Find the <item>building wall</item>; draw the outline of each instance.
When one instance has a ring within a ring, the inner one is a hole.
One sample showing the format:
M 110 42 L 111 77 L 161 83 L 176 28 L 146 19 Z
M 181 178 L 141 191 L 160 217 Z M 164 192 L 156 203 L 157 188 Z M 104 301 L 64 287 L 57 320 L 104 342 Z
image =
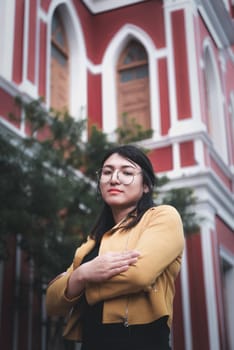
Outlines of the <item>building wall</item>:
M 52 15 L 59 5 L 62 10 L 71 52 L 70 112 L 76 119 L 88 115 L 88 125 L 96 124 L 111 136 L 117 124 L 117 109 L 115 76 L 116 64 L 119 54 L 130 38 L 138 39 L 146 50 L 149 59 L 151 124 L 154 131 L 152 138 L 142 143 L 150 149 L 149 155 L 158 175 L 166 174 L 171 180 L 168 186 L 176 188 L 187 186 L 194 188 L 198 200 L 197 214 L 204 217 L 199 234 L 187 237 L 182 271 L 177 283 L 173 336 L 174 349 L 182 350 L 203 349 L 230 349 L 234 344 L 229 325 L 233 323 L 233 317 L 227 306 L 233 287 L 234 256 L 233 221 L 234 122 L 234 57 L 232 35 L 221 36 L 226 29 L 223 17 L 219 17 L 220 22 L 216 29 L 212 27 L 212 19 L 206 5 L 213 3 L 193 0 L 124 1 L 114 2 L 112 7 L 108 1 L 46 0 L 10 0 L 0 3 L 0 18 L 3 25 L 0 35 L 0 127 L 9 128 L 22 137 L 26 131 L 23 121 L 19 124 L 12 124 L 7 116 L 10 111 L 20 113 L 14 105 L 14 96 L 19 95 L 29 100 L 43 96 L 48 107 L 50 103 L 50 40 Z M 33 305 L 26 313 L 9 313 L 11 302 L 14 296 L 6 292 L 6 286 L 10 287 L 15 277 L 24 278 L 26 266 L 19 268 L 15 259 L 8 264 L 1 266 L 0 300 L 2 301 L 0 327 L 0 347 L 6 350 L 31 349 L 32 335 L 36 337 L 38 349 L 45 349 L 45 333 L 43 328 L 39 331 L 38 320 L 39 310 L 43 307 L 35 294 L 27 290 L 23 298 Z M 215 117 L 213 121 L 212 138 L 209 134 L 210 124 L 207 97 L 207 78 Z M 27 339 L 16 340 L 22 324 L 27 324 Z M 230 2 L 225 13 L 231 22 L 233 7 Z M 224 275 L 220 261 L 225 261 L 229 268 Z M 15 258 L 21 259 L 21 252 L 17 251 Z M 219 26 L 225 30 L 218 31 Z

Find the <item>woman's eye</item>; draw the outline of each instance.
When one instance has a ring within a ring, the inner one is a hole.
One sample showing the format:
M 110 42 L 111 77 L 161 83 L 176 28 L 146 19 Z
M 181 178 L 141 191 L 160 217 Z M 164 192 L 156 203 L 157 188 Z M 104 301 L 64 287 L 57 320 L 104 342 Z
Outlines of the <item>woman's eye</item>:
M 128 176 L 132 176 L 133 174 L 133 172 L 129 171 L 123 171 L 123 175 Z
M 102 175 L 111 175 L 112 173 L 112 171 L 110 170 L 103 170 L 102 173 Z

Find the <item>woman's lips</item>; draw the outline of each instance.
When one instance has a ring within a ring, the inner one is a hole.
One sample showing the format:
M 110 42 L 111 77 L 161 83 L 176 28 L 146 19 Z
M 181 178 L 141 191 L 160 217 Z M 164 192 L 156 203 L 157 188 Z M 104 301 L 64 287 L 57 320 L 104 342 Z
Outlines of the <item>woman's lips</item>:
M 108 193 L 114 193 L 112 194 L 118 193 L 122 193 L 122 191 L 114 188 L 112 188 L 108 190 Z

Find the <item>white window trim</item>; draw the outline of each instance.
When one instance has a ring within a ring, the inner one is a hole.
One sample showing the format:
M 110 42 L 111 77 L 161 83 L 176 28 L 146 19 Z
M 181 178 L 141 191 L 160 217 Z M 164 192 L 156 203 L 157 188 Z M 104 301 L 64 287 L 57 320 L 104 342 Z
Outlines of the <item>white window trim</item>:
M 12 80 L 13 64 L 14 37 L 15 21 L 15 15 L 14 17 L 15 9 L 15 0 L 10 0 L 6 1 L 0 1 L 0 21 L 1 25 L 0 38 L 0 53 L 1 51 L 0 60 L 0 76 L 2 76 L 6 79 L 10 81 Z
M 217 113 L 212 113 L 211 119 L 213 130 L 211 133 L 211 138 L 213 142 L 213 147 L 220 156 L 221 156 L 225 163 L 229 162 L 228 161 L 227 145 L 226 140 L 227 140 L 225 118 L 223 104 L 223 94 L 221 86 L 220 76 L 214 52 L 213 51 L 212 45 L 209 38 L 205 38 L 203 46 L 204 60 L 204 73 L 205 75 L 206 65 L 212 69 L 212 76 L 207 78 L 212 78 L 213 82 L 212 87 L 213 94 L 215 94 L 215 98 L 212 99 L 216 105 L 215 109 Z M 207 51 L 209 55 L 209 62 L 206 62 L 205 52 Z M 210 91 L 207 92 L 210 93 Z
M 80 21 L 76 11 L 72 3 L 70 2 L 59 0 L 55 0 L 51 2 L 48 14 L 47 49 L 47 67 L 46 74 L 47 78 L 46 95 L 46 101 L 48 108 L 50 105 L 50 68 L 51 46 L 51 25 L 54 12 L 57 7 L 61 5 L 63 6 L 63 18 L 66 32 L 69 44 L 70 56 L 70 95 L 69 112 L 76 119 L 87 118 L 87 80 L 86 57 L 86 50 L 84 37 Z

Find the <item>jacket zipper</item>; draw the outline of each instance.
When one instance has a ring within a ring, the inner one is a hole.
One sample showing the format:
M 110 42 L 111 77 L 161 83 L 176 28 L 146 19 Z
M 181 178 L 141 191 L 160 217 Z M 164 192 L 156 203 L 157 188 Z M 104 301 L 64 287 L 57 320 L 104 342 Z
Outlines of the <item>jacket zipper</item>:
M 125 328 L 129 327 L 128 318 L 128 309 L 129 299 L 129 295 L 127 298 L 127 302 L 125 311 L 125 315 L 124 319 L 123 324 Z

